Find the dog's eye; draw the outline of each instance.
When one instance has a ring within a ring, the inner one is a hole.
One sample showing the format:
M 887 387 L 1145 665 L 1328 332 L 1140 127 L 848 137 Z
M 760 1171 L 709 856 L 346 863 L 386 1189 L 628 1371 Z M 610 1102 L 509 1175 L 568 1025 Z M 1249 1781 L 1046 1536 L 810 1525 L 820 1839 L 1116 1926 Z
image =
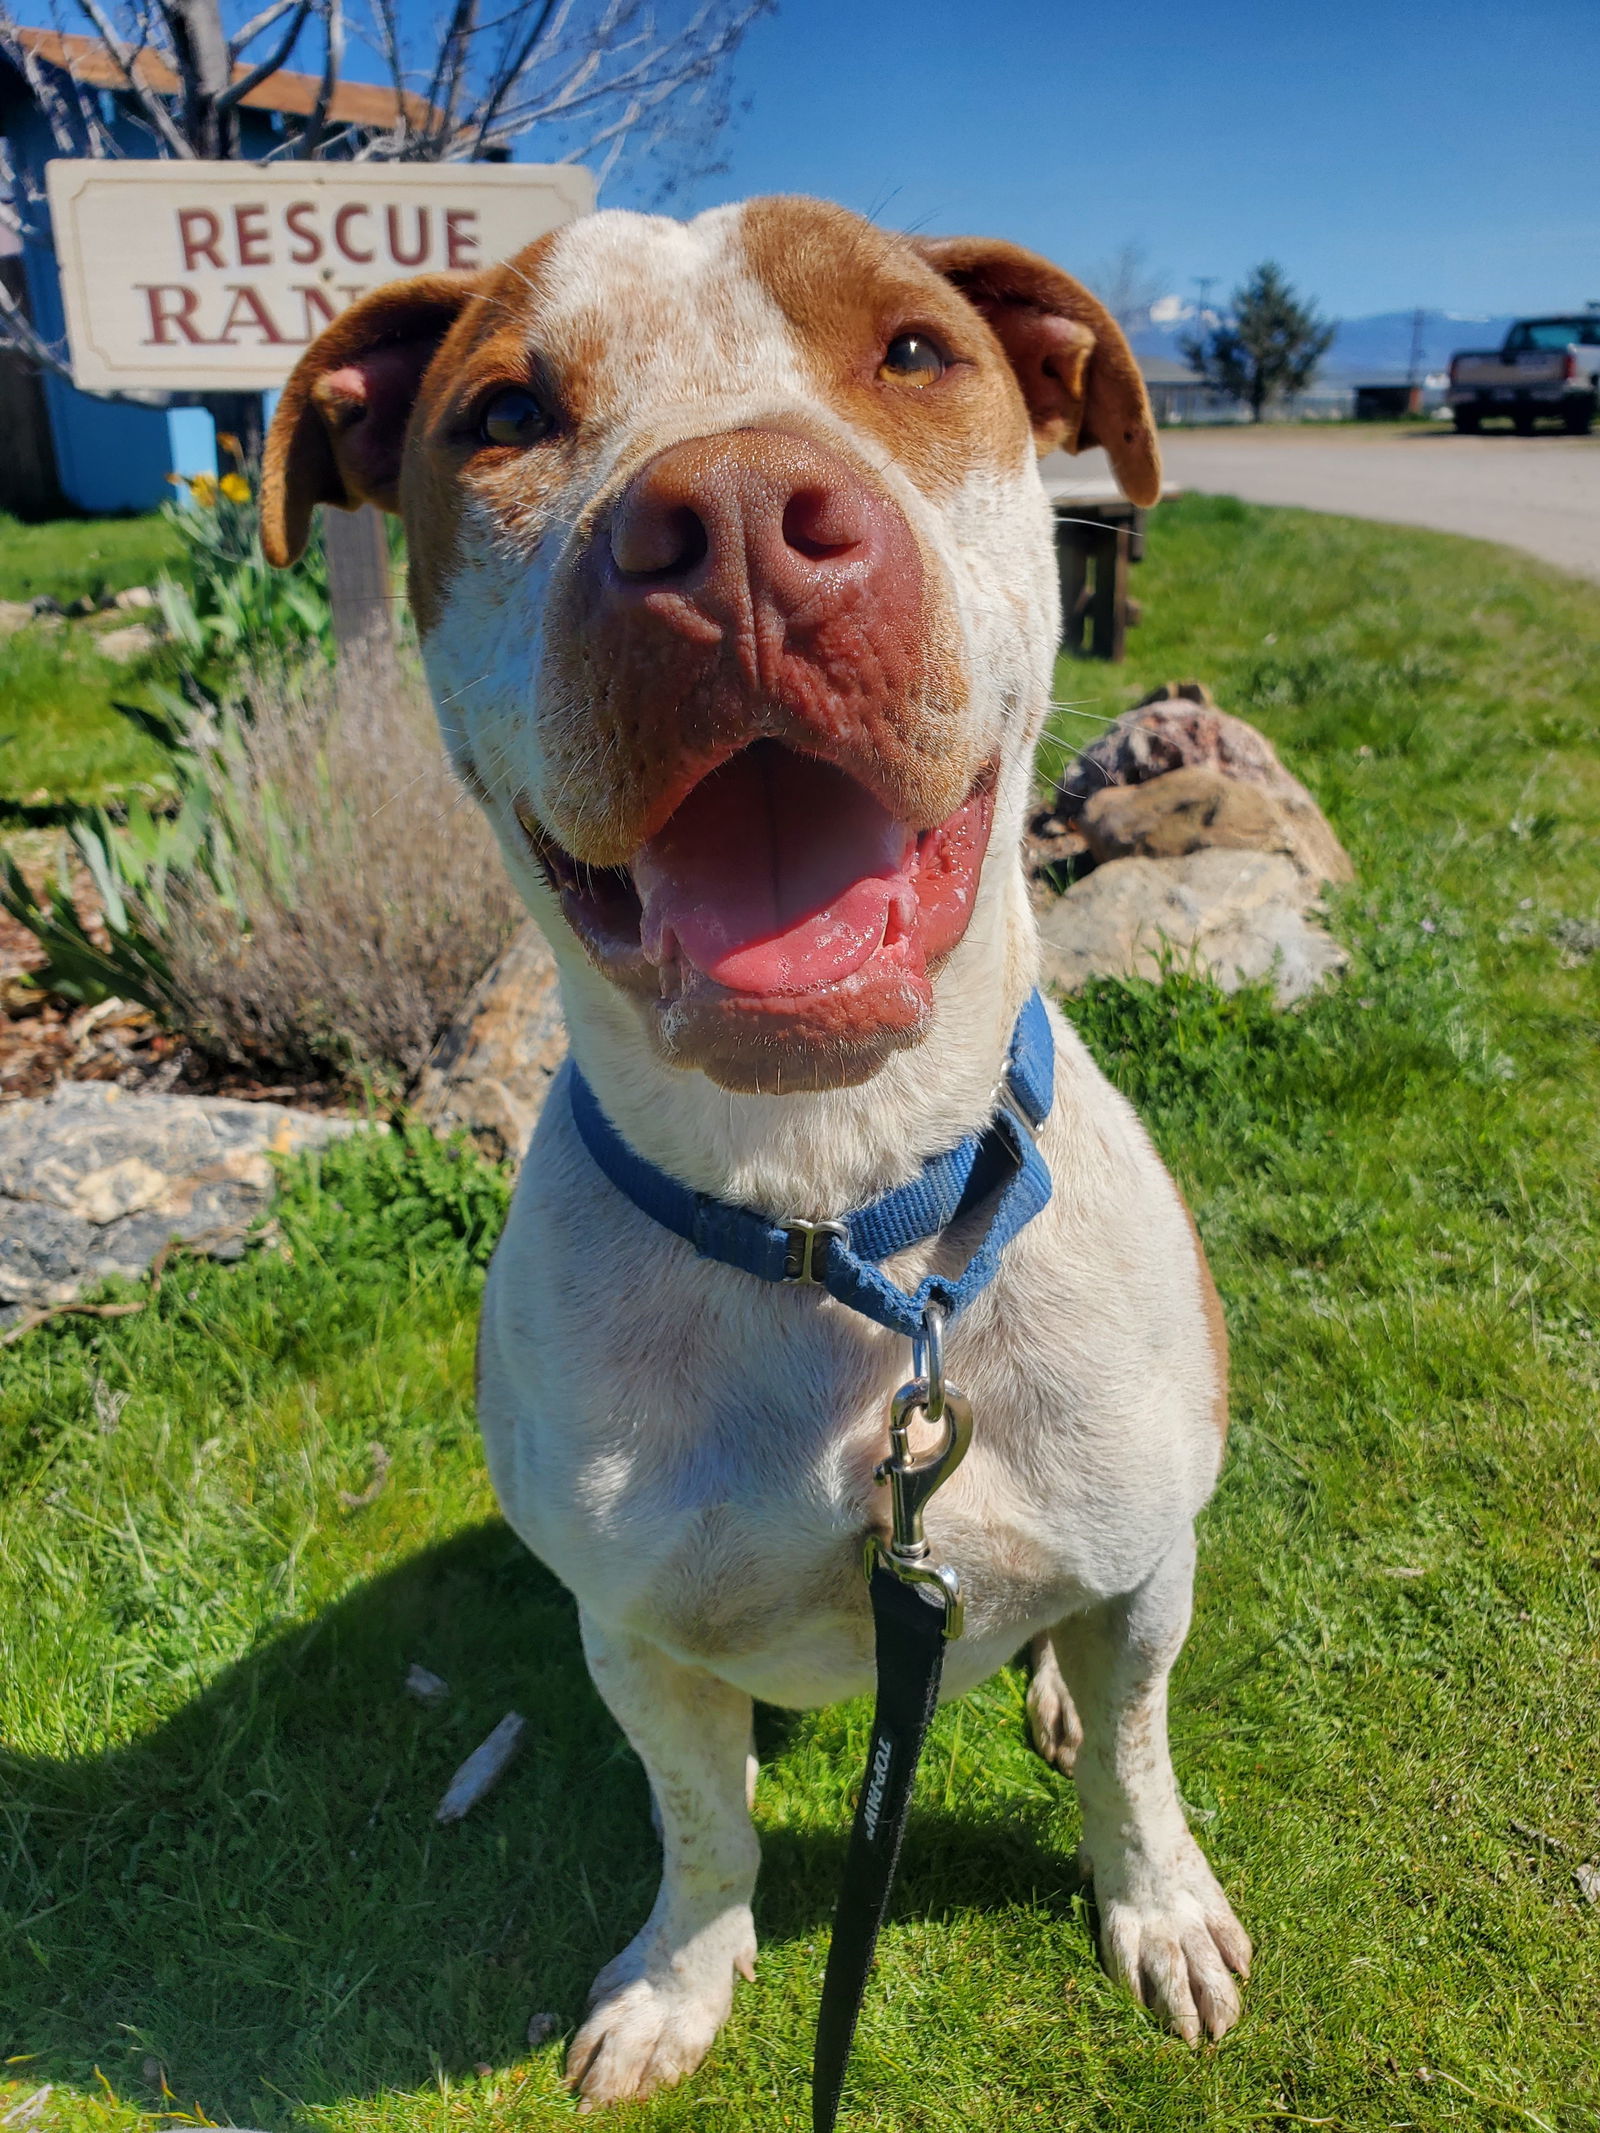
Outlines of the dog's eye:
M 918 333 L 905 333 L 894 338 L 888 345 L 878 375 L 885 380 L 920 387 L 934 383 L 945 373 L 946 361 L 938 347 L 928 336 Z
M 484 443 L 505 447 L 527 448 L 547 435 L 552 425 L 552 417 L 533 393 L 522 387 L 509 387 L 497 392 L 484 407 L 478 424 Z

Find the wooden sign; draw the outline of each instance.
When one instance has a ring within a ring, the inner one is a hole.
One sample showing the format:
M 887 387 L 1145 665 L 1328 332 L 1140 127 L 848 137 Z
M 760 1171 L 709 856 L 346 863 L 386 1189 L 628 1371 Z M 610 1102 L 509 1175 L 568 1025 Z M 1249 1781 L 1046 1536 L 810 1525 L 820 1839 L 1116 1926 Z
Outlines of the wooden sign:
M 86 389 L 245 390 L 281 386 L 301 352 L 342 309 L 369 290 L 408 274 L 488 266 L 594 207 L 594 180 L 586 169 L 558 166 L 55 160 L 45 170 L 75 384 Z

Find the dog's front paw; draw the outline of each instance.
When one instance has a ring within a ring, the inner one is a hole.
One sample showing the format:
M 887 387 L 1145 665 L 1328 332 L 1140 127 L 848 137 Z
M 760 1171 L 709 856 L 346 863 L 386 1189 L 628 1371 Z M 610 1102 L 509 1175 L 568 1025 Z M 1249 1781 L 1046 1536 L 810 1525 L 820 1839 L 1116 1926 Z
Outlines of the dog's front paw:
M 735 1973 L 752 1979 L 756 1954 L 753 1922 L 748 1909 L 723 1916 L 685 1945 L 669 1946 L 663 1936 L 649 1927 L 599 1974 L 593 1987 L 587 2016 L 568 2053 L 566 2083 L 581 2096 L 580 2110 L 645 2097 L 686 2077 L 701 2063 L 730 2011 Z
M 1253 1947 L 1197 1845 L 1190 1839 L 1175 1859 L 1159 1863 L 1134 1850 L 1099 1868 L 1083 1857 L 1079 1863 L 1093 1879 L 1100 1918 L 1100 1951 L 1107 1971 L 1180 2036 L 1192 2044 L 1204 2035 L 1219 2038 L 1237 2021 L 1242 2007 L 1235 1977 L 1248 1978 Z

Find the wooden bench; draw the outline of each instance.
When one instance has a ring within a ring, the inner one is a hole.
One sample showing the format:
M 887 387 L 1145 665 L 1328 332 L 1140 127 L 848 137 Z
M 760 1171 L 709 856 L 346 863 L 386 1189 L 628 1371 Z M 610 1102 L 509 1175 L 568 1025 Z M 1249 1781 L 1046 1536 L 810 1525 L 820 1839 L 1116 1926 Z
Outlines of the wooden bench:
M 1094 479 L 1058 472 L 1059 454 L 1040 469 L 1055 516 L 1056 549 L 1062 601 L 1064 649 L 1074 657 L 1121 661 L 1125 656 L 1126 629 L 1138 619 L 1138 605 L 1129 596 L 1129 567 L 1143 558 L 1146 511 L 1129 502 L 1111 479 Z M 1163 487 L 1163 501 L 1180 493 L 1175 487 Z

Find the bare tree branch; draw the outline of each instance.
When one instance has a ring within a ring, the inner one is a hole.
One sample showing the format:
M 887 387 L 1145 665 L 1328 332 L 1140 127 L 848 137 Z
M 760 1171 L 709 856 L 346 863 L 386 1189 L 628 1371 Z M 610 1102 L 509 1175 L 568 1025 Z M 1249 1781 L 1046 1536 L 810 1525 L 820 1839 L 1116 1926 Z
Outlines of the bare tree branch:
M 136 74 L 136 53 L 123 46 L 97 0 L 78 0 L 78 5 L 94 26 L 105 48 L 120 69 L 128 86 L 151 125 L 166 143 L 173 156 L 191 160 L 196 152 L 171 117 L 158 93 L 146 87 Z
M 0 18 L 0 47 L 23 74 L 38 102 L 58 151 L 67 155 L 73 154 L 79 146 L 65 99 L 51 76 L 52 71 L 41 68 L 28 48 L 17 35 L 17 26 L 8 13 Z
M 500 112 L 502 131 L 524 131 L 541 124 L 563 123 L 606 104 L 641 97 L 648 106 L 661 103 L 694 83 L 710 79 L 735 48 L 748 24 L 766 9 L 766 0 L 754 0 L 734 13 L 720 32 L 708 32 L 709 19 L 721 11 L 711 4 L 701 7 L 679 35 L 665 43 L 647 46 L 640 58 L 611 72 L 595 69 L 593 54 L 586 54 L 565 81 L 541 97 L 530 96 Z M 579 159 L 595 145 L 591 138 L 578 152 Z M 643 41 L 635 38 L 624 50 Z
M 373 0 L 373 12 L 378 30 L 380 50 L 389 74 L 396 105 L 396 154 L 404 155 L 410 136 L 410 113 L 405 84 L 403 60 L 395 0 Z
M 442 104 L 447 94 L 451 93 L 464 63 L 473 34 L 476 0 L 454 0 L 450 18 L 442 37 L 425 97 L 428 112 L 423 153 L 430 156 L 434 150 L 436 136 L 442 136 L 444 131 Z
M 19 26 L 8 9 L 0 9 L 0 42 L 19 67 L 40 104 L 58 151 L 67 155 L 86 153 L 94 158 L 111 153 L 97 102 L 75 76 L 41 66 L 31 48 L 22 42 Z M 63 30 L 57 0 L 50 0 L 50 17 L 58 35 Z
M 499 80 L 493 84 L 483 102 L 475 133 L 472 154 L 479 154 L 498 112 L 513 84 L 528 66 L 550 26 L 557 0 L 545 0 L 537 12 L 532 27 L 516 46 L 508 64 L 501 67 Z
M 312 0 L 298 0 L 288 29 L 273 52 L 233 82 L 215 97 L 212 108 L 218 113 L 224 113 L 238 105 L 247 94 L 280 69 L 292 52 L 311 9 Z
M 273 0 L 271 4 L 254 17 L 229 39 L 230 55 L 235 58 L 252 42 L 284 14 L 297 4 L 297 0 Z
M 158 0 L 182 90 L 181 125 L 193 153 L 201 159 L 228 159 L 238 151 L 237 125 L 229 115 L 231 107 L 220 106 L 218 101 L 232 82 L 232 62 L 222 26 L 221 0 Z
M 300 158 L 309 159 L 317 154 L 326 125 L 328 113 L 341 71 L 344 51 L 344 20 L 342 0 L 325 0 L 324 17 L 324 62 L 316 104 L 297 145 L 296 152 Z M 403 110 L 403 98 L 397 102 L 397 109 Z
M 0 345 L 18 352 L 28 361 L 71 383 L 70 366 L 65 356 L 38 333 L 4 283 L 0 281 Z
M 1163 277 L 1151 268 L 1146 248 L 1138 241 L 1128 240 L 1084 276 L 1089 286 L 1125 332 L 1133 330 L 1148 322 L 1150 307 L 1163 292 Z

